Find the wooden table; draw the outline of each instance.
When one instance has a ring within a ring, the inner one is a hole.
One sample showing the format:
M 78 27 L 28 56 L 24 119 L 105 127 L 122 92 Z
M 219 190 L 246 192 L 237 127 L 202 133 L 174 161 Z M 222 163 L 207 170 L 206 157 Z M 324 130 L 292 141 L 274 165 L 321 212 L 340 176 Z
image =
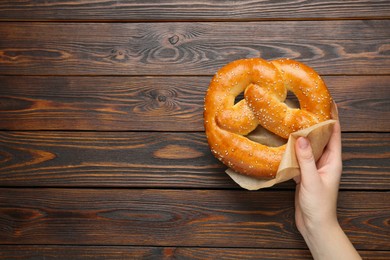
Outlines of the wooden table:
M 252 259 L 311 259 L 310 253 L 295 226 L 293 199 L 296 185 L 291 181 L 263 190 L 252 192 L 241 189 L 224 173 L 225 167 L 212 156 L 206 141 L 203 125 L 203 98 L 211 78 L 218 68 L 233 60 L 251 57 L 270 59 L 283 57 L 299 60 L 314 68 L 322 75 L 339 107 L 343 136 L 343 158 L 344 168 L 339 199 L 339 218 L 341 225 L 363 257 L 370 259 L 390 259 L 390 88 L 390 1 L 380 1 L 178 1 L 93 1 L 18 1 L 4 0 L 0 5 L 0 258 L 67 259 L 103 258 L 112 259 Z

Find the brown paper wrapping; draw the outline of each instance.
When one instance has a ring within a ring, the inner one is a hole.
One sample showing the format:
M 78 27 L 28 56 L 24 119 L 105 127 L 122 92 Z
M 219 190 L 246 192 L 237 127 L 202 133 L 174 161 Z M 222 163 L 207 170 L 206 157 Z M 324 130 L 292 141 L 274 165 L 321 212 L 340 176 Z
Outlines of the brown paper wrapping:
M 298 163 L 295 152 L 295 143 L 298 137 L 305 137 L 309 139 L 313 152 L 316 161 L 320 158 L 326 145 L 328 142 L 333 130 L 333 126 L 338 118 L 337 108 L 335 103 L 332 104 L 332 119 L 317 124 L 311 127 L 292 133 L 287 141 L 286 150 L 283 156 L 276 175 L 275 179 L 264 180 L 258 179 L 237 173 L 230 168 L 225 171 L 239 186 L 248 190 L 256 190 L 272 186 L 278 183 L 284 182 L 291 179 L 300 174 L 299 164 Z M 249 139 L 270 146 L 279 146 L 285 143 L 283 139 L 270 133 L 266 130 L 260 127 L 248 136 Z

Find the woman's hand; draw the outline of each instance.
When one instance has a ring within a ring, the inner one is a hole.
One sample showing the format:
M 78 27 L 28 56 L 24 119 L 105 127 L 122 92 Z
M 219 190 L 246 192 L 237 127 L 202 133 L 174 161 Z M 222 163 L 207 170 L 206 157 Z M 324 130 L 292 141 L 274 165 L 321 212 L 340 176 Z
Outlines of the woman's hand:
M 337 218 L 337 201 L 338 191 L 342 169 L 341 146 L 341 133 L 338 121 L 334 126 L 333 132 L 327 145 L 320 159 L 316 164 L 309 141 L 305 138 L 301 137 L 297 140 L 295 149 L 301 171 L 301 175 L 294 179 L 297 184 L 295 198 L 295 214 L 296 224 L 298 229 L 304 238 L 312 254 L 315 259 L 361 259 L 351 243 L 339 225 Z
M 298 228 L 301 233 L 307 233 L 313 228 L 324 225 L 328 226 L 337 224 L 337 217 L 336 213 L 338 189 L 342 170 L 341 149 L 341 142 L 340 125 L 336 122 L 328 144 L 322 156 L 316 164 L 309 141 L 305 138 L 298 138 L 296 146 L 296 152 L 302 174 L 295 179 L 297 186 L 296 197 L 295 201 L 296 205 L 296 223 Z

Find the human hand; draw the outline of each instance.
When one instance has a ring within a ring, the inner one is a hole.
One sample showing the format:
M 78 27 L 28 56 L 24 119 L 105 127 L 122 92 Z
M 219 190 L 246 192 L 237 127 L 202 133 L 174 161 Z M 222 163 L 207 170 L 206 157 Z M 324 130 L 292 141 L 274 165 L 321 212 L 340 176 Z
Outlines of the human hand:
M 322 155 L 316 164 L 309 141 L 305 138 L 301 137 L 297 140 L 295 150 L 302 174 L 294 179 L 297 184 L 296 188 L 295 205 L 296 211 L 295 215 L 297 228 L 303 235 L 319 227 L 327 227 L 337 225 L 337 217 L 336 213 L 338 189 L 342 170 L 341 147 L 341 135 L 340 126 L 337 121 L 333 128 L 333 131 L 329 141 Z
M 342 169 L 341 146 L 341 133 L 339 121 L 334 126 L 332 135 L 322 155 L 316 164 L 310 144 L 307 139 L 301 137 L 297 140 L 295 149 L 301 171 L 301 175 L 295 178 L 296 183 L 295 204 L 295 214 L 296 224 L 298 229 L 304 238 L 315 260 L 316 259 L 361 259 L 359 255 L 340 226 L 337 219 L 337 203 L 338 191 Z

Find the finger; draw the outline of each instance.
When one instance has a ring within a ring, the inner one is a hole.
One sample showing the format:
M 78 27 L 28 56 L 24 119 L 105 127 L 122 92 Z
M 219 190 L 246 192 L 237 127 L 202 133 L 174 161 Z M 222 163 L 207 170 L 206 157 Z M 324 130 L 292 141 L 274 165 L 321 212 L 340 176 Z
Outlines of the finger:
M 306 138 L 302 137 L 297 138 L 296 147 L 296 153 L 301 172 L 301 181 L 302 185 L 306 187 L 311 186 L 319 181 L 319 177 L 312 149 L 309 142 Z
M 301 178 L 299 174 L 298 176 L 293 177 L 293 179 L 297 185 L 298 184 L 301 182 Z
M 300 189 L 300 185 L 296 185 L 296 188 L 294 198 L 295 209 L 298 210 L 299 206 L 299 197 Z
M 321 168 L 326 165 L 331 164 L 335 166 L 335 162 L 341 161 L 341 134 L 340 125 L 338 121 L 336 121 L 336 122 L 333 126 L 332 132 L 324 151 L 317 163 L 318 170 L 320 168 Z
M 336 122 L 333 127 L 333 131 L 329 141 L 326 149 L 328 150 L 330 154 L 334 156 L 336 158 L 341 158 L 341 130 L 339 121 L 336 121 Z
M 327 169 L 326 172 L 332 173 L 324 175 L 329 180 L 333 181 L 333 183 L 339 183 L 342 172 L 342 153 L 341 134 L 341 130 L 339 122 L 337 121 L 333 128 L 333 131 L 325 151 L 323 156 L 327 155 L 322 162 L 322 165 Z
M 342 174 L 341 173 L 342 165 L 342 157 L 341 132 L 340 125 L 338 121 L 337 121 L 333 128 L 333 132 L 332 133 L 329 141 L 325 150 L 323 154 L 318 162 L 318 167 L 321 168 L 325 166 L 333 172 L 339 173 L 338 175 Z

